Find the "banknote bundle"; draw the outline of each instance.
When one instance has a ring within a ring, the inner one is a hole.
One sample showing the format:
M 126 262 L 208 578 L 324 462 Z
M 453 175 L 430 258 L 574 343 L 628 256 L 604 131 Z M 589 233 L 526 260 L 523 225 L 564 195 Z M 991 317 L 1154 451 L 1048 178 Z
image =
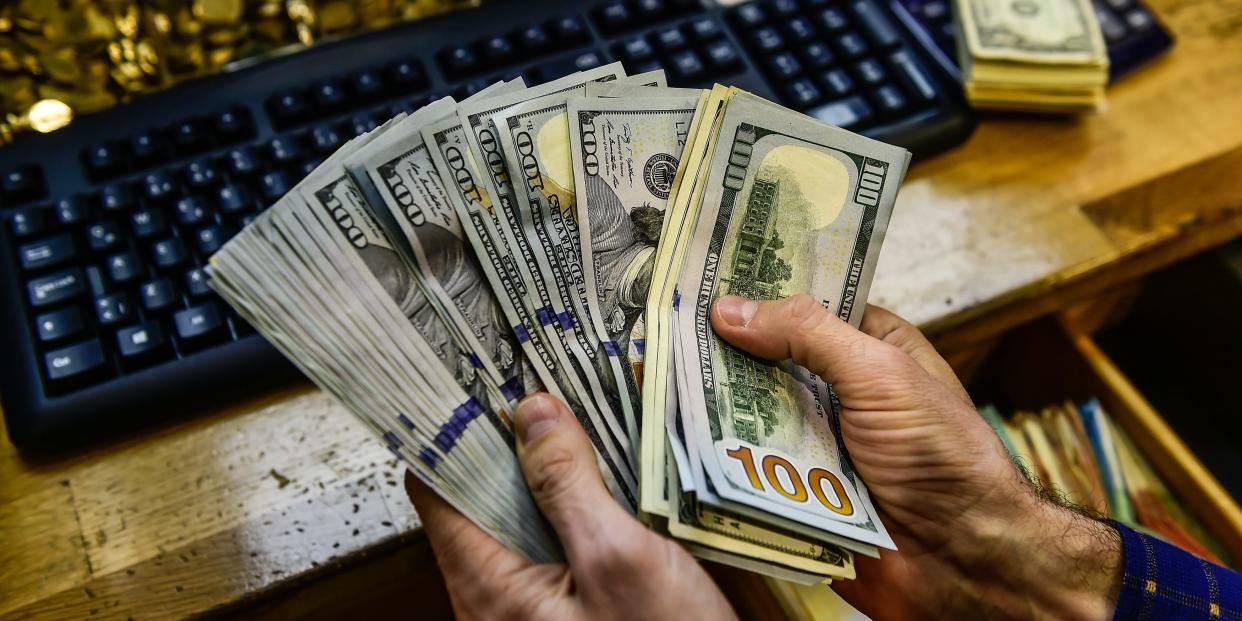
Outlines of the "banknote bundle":
M 967 96 L 974 107 L 1049 112 L 1071 112 L 1101 110 L 1105 102 L 1104 90 L 1108 80 L 1109 60 L 1091 0 L 1054 0 L 1015 2 L 1008 0 L 955 0 L 954 5 L 959 57 Z
M 806 584 L 853 577 L 853 554 L 894 547 L 850 462 L 838 429 L 838 403 L 830 385 L 801 367 L 756 359 L 716 339 L 706 315 L 712 300 L 730 294 L 769 299 L 809 292 L 845 321 L 858 325 L 908 152 L 821 123 L 734 88 L 668 89 L 662 72 L 629 76 L 615 63 L 528 88 L 521 80 L 498 83 L 463 101 L 441 99 L 346 143 L 211 258 L 210 285 L 315 382 L 368 425 L 414 473 L 480 527 L 533 561 L 555 561 L 563 554 L 526 489 L 515 451 L 510 416 L 523 395 L 545 390 L 563 400 L 588 433 L 604 481 L 614 498 L 654 529 L 676 538 L 699 557 Z

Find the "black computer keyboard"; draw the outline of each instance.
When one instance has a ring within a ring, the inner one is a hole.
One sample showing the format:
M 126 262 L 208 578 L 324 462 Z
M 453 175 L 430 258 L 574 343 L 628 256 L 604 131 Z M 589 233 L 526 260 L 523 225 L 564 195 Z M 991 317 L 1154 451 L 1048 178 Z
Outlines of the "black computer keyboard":
M 632 0 L 585 5 L 575 0 L 535 2 L 512 0 L 325 44 L 194 81 L 85 118 L 49 135 L 23 137 L 0 151 L 0 196 L 4 226 L 0 234 L 0 329 L 3 339 L 0 393 L 11 440 L 28 455 L 58 451 L 146 421 L 238 398 L 297 377 L 290 364 L 207 289 L 203 269 L 212 253 L 348 138 L 445 94 L 464 97 L 499 79 L 523 76 L 529 85 L 620 59 L 631 73 L 664 67 L 674 86 L 706 86 L 716 81 L 733 84 L 831 122 L 910 149 L 920 158 L 959 144 L 974 126 L 959 87 L 884 2 L 861 0 L 771 0 L 725 8 L 692 0 Z
M 1092 0 L 1110 60 L 1110 81 L 1114 81 L 1149 63 L 1165 53 L 1173 44 L 1172 36 L 1160 23 L 1152 11 L 1138 0 Z M 910 26 L 921 27 L 941 52 L 940 61 L 953 66 L 955 72 L 957 58 L 955 28 L 950 3 L 954 0 L 900 0 L 897 15 Z

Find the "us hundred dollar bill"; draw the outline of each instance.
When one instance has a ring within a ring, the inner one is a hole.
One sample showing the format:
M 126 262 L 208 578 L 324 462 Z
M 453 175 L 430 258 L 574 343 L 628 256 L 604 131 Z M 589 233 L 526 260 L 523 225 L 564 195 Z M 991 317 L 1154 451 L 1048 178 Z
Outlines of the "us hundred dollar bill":
M 641 382 L 646 330 L 643 318 L 652 279 L 652 271 L 669 196 L 700 94 L 695 90 L 686 96 L 634 99 L 600 98 L 573 99 L 567 103 L 572 166 L 578 204 L 581 259 L 592 313 L 601 320 L 610 340 L 625 350 L 635 379 Z
M 1106 50 L 1092 4 L 1089 0 L 1056 0 L 1017 2 L 1006 0 L 957 0 L 956 11 L 967 44 L 968 56 L 976 60 L 988 59 L 1043 63 L 1079 63 L 1102 64 L 1107 62 Z
M 754 299 L 774 299 L 807 292 L 842 319 L 857 327 L 895 198 L 910 157 L 906 151 L 827 126 L 748 94 L 740 92 L 729 102 L 712 155 L 699 214 L 680 281 L 683 299 L 676 332 L 685 354 L 676 362 L 689 390 L 679 396 L 680 414 L 689 418 L 704 473 L 696 483 L 698 498 L 708 504 L 778 517 L 870 546 L 894 547 L 848 458 L 839 430 L 835 397 L 823 380 L 801 367 L 764 362 L 734 348 L 716 336 L 708 319 L 711 304 L 721 295 L 740 295 Z

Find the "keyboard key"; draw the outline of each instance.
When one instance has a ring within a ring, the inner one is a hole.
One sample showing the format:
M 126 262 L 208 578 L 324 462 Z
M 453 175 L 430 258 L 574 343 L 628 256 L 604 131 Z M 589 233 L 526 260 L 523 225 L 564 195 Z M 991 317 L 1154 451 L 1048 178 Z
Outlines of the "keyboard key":
M 645 38 L 638 37 L 623 41 L 618 48 L 618 56 L 623 60 L 629 62 L 640 62 L 649 59 L 654 56 L 654 50 Z
M 669 9 L 663 0 L 634 0 L 633 4 L 636 12 L 636 20 L 646 23 L 661 16 Z
M 592 51 L 588 51 L 577 56 L 574 60 L 574 66 L 580 71 L 584 71 L 604 65 L 604 59 L 598 52 Z
M 95 252 L 99 252 L 111 250 L 120 246 L 123 241 L 123 237 L 119 227 L 114 222 L 106 221 L 89 226 L 87 230 L 87 238 L 90 249 Z
M 785 25 L 785 30 L 789 38 L 795 42 L 804 42 L 810 40 L 816 35 L 816 31 L 812 23 L 807 18 L 799 16 L 788 21 Z
M 751 36 L 752 43 L 760 52 L 769 53 L 783 48 L 785 44 L 784 38 L 780 34 L 775 27 L 764 27 L 754 32 Z
M 20 247 L 18 251 L 19 259 L 22 269 L 29 271 L 39 270 L 57 266 L 76 258 L 77 249 L 72 236 L 66 232 L 46 239 L 26 244 Z
M 123 293 L 113 293 L 95 300 L 96 317 L 102 326 L 111 326 L 131 320 L 133 313 L 127 296 Z
M 387 66 L 387 73 L 395 88 L 398 92 L 405 93 L 425 87 L 427 78 L 420 61 L 412 59 L 406 59 L 393 62 Z
M 517 33 L 517 39 L 522 48 L 528 51 L 540 51 L 547 47 L 550 43 L 549 35 L 545 29 L 536 25 L 530 25 L 520 29 Z
M 90 207 L 85 197 L 78 195 L 58 199 L 53 208 L 58 222 L 63 226 L 76 226 L 84 223 L 90 219 L 91 215 Z
M 258 156 L 252 147 L 247 146 L 233 149 L 227 152 L 225 156 L 225 160 L 227 168 L 230 174 L 240 177 L 248 177 L 256 173 L 260 167 Z
M 823 122 L 845 128 L 855 126 L 865 122 L 873 116 L 873 112 L 870 106 L 860 96 L 853 96 L 845 99 L 827 104 L 808 110 L 807 114 Z
M 214 184 L 221 178 L 222 174 L 217 163 L 212 160 L 205 158 L 193 161 L 186 165 L 184 172 L 188 184 L 191 188 L 200 189 Z
M 1101 32 L 1107 43 L 1114 43 L 1124 39 L 1127 33 L 1127 29 L 1120 19 L 1110 11 L 1104 10 L 1097 10 L 1096 13 Z
M 136 198 L 130 184 L 123 182 L 116 182 L 103 187 L 100 194 L 100 202 L 102 209 L 106 212 L 112 212 L 128 210 L 136 206 Z
M 479 61 L 473 50 L 467 46 L 455 46 L 441 53 L 441 65 L 444 69 L 448 79 L 452 80 L 461 75 L 470 73 L 479 68 Z
M 849 25 L 849 21 L 845 14 L 837 7 L 828 7 L 819 12 L 819 21 L 823 28 L 831 32 L 839 31 L 845 28 Z
M 119 329 L 116 334 L 118 351 L 124 364 L 129 368 L 136 365 L 162 358 L 169 352 L 169 342 L 159 322 L 147 322 L 142 324 Z
M 85 323 L 80 309 L 75 306 L 38 315 L 35 320 L 36 333 L 39 340 L 44 343 L 50 343 L 74 337 L 83 333 L 85 329 Z
M 485 55 L 489 61 L 499 63 L 506 63 L 511 60 L 514 52 L 513 46 L 506 36 L 502 35 L 494 35 L 484 40 L 481 47 Z
M 710 44 L 704 50 L 709 64 L 715 74 L 719 74 L 740 68 L 742 64 L 740 52 L 727 40 L 721 40 Z
M 350 78 L 349 84 L 354 96 L 354 100 L 368 101 L 381 96 L 385 90 L 385 85 L 383 79 L 378 72 L 368 69 L 360 72 L 354 75 Z
M 838 97 L 846 95 L 854 89 L 854 82 L 844 70 L 840 69 L 834 69 L 821 74 L 820 81 L 825 87 L 830 97 Z
M 274 171 L 262 175 L 259 180 L 259 191 L 262 198 L 268 203 L 276 201 L 291 189 L 291 184 L 287 175 L 284 171 Z
M 333 124 L 325 123 L 314 126 L 310 133 L 310 142 L 313 149 L 319 152 L 328 152 L 336 150 L 344 141 L 344 140 Z
M 217 305 L 211 301 L 174 313 L 173 318 L 177 338 L 184 344 L 191 347 L 196 347 L 220 340 L 227 335 L 227 330 Z
M 192 195 L 182 197 L 173 204 L 173 212 L 176 216 L 176 222 L 182 226 L 195 226 L 203 224 L 211 218 L 211 211 L 204 200 L 199 196 Z
M 933 101 L 936 97 L 936 90 L 931 79 L 921 67 L 906 50 L 899 50 L 892 53 L 889 58 L 899 77 L 906 87 L 913 92 L 916 96 L 924 101 Z
M 868 52 L 868 45 L 861 35 L 855 32 L 846 32 L 837 39 L 837 43 L 842 53 L 849 57 L 856 57 L 864 55 Z
M 82 159 L 91 177 L 97 179 L 108 178 L 124 171 L 126 162 L 126 156 L 122 147 L 114 143 L 109 142 L 89 147 L 82 153 Z
M 234 214 L 253 209 L 255 205 L 254 200 L 249 190 L 244 186 L 230 184 L 220 188 L 217 194 L 217 200 L 219 205 L 220 211 L 226 214 Z
M 169 154 L 169 145 L 159 130 L 147 130 L 133 136 L 130 141 L 130 148 L 135 160 L 141 164 L 148 165 L 159 162 Z
M 215 132 L 227 142 L 235 142 L 250 139 L 254 134 L 253 120 L 249 111 L 241 106 L 234 106 L 214 114 L 211 121 Z
M 49 228 L 48 209 L 40 207 L 38 208 L 27 208 L 13 212 L 9 217 L 9 227 L 14 236 L 18 238 L 29 237 L 42 233 Z
M 687 46 L 688 42 L 683 33 L 678 28 L 666 28 L 658 31 L 652 35 L 653 39 L 660 49 L 666 52 L 676 51 Z
M 149 200 L 156 203 L 162 203 L 173 198 L 177 193 L 177 187 L 172 175 L 163 171 L 149 173 L 142 178 L 141 185 L 144 196 Z
M 100 297 L 105 295 L 113 289 L 108 283 L 100 267 L 96 265 L 89 265 L 84 269 L 87 288 L 91 295 L 95 297 Z
M 797 109 L 804 109 L 813 105 L 822 100 L 822 94 L 818 87 L 809 79 L 804 78 L 795 81 L 787 85 L 786 90 L 786 96 L 791 106 Z
M 135 236 L 140 239 L 145 239 L 159 235 L 164 233 L 168 230 L 167 223 L 162 212 L 158 210 L 150 209 L 142 209 L 131 214 L 131 225 Z
M 883 65 L 874 59 L 869 58 L 861 61 L 855 65 L 855 72 L 864 84 L 874 85 L 884 81 L 888 77 Z
M 98 340 L 92 339 L 49 352 L 44 357 L 45 372 L 54 387 L 62 389 L 79 386 L 98 380 L 107 374 L 107 361 L 103 349 Z
M 159 311 L 168 309 L 177 304 L 181 300 L 171 281 L 167 277 L 145 283 L 138 288 L 143 307 L 149 311 Z
M 189 295 L 195 297 L 201 297 L 211 295 L 212 291 L 207 285 L 208 278 L 205 272 L 202 268 L 196 267 L 186 271 L 186 290 Z
M 0 188 L 8 206 L 19 204 L 43 198 L 46 194 L 46 187 L 41 167 L 35 164 L 28 163 L 19 165 L 6 172 L 0 180 Z
M 267 107 L 277 126 L 283 127 L 295 124 L 303 119 L 309 113 L 309 107 L 302 95 L 292 91 L 285 91 L 275 95 L 268 100 Z
M 336 81 L 324 81 L 313 86 L 310 91 L 316 106 L 316 114 L 326 114 L 338 110 L 348 102 L 348 98 L 344 89 Z
M 932 0 L 921 4 L 921 10 L 922 16 L 930 22 L 937 22 L 943 19 L 947 18 L 949 10 L 947 3 L 940 0 Z
M 190 154 L 199 152 L 210 146 L 210 136 L 208 131 L 200 121 L 193 119 L 188 119 L 174 125 L 171 131 L 173 144 L 178 153 L 185 154 Z
M 1153 26 L 1154 20 L 1149 12 L 1141 8 L 1136 8 L 1125 13 L 1124 19 L 1129 28 L 1136 32 L 1142 32 Z
M 586 25 L 580 18 L 572 16 L 566 16 L 553 21 L 551 26 L 552 34 L 558 45 L 571 45 L 585 41 L 589 38 L 589 34 Z
M 216 226 L 211 226 L 199 230 L 195 236 L 196 245 L 201 256 L 206 257 L 216 253 L 223 245 L 229 237 L 222 227 Z
M 77 297 L 84 293 L 85 289 L 84 276 L 79 268 L 73 268 L 43 277 L 31 280 L 27 285 L 30 303 L 37 308 L 57 304 Z
M 801 49 L 802 57 L 808 66 L 814 69 L 822 69 L 832 64 L 835 60 L 835 56 L 830 47 L 822 42 L 814 42 Z
M 168 238 L 156 242 L 152 247 L 152 256 L 156 267 L 161 270 L 169 270 L 181 267 L 187 264 L 189 260 L 189 255 L 182 240 L 178 238 Z
M 634 18 L 629 9 L 624 2 L 616 1 L 607 4 L 599 8 L 596 12 L 596 22 L 599 26 L 601 30 L 607 33 L 615 33 L 627 28 L 633 24 Z
M 301 147 L 298 141 L 295 137 L 288 135 L 282 135 L 274 138 L 269 142 L 268 147 L 273 162 L 280 165 L 289 164 L 302 159 L 303 155 Z
M 767 15 L 761 6 L 756 2 L 741 5 L 733 12 L 733 17 L 737 24 L 744 29 L 758 27 L 767 21 Z
M 713 18 L 704 16 L 696 18 L 687 24 L 687 30 L 697 41 L 704 42 L 713 40 L 722 36 L 722 31 L 717 21 Z
M 120 285 L 124 285 L 134 281 L 143 275 L 144 271 L 141 263 L 137 256 L 131 251 L 126 251 L 110 256 L 106 262 L 106 267 L 111 281 Z
M 874 3 L 870 0 L 855 0 L 850 6 L 863 30 L 874 44 L 882 48 L 892 47 L 900 43 L 900 38 L 895 28 L 878 4 Z
M 874 94 L 876 100 L 883 111 L 889 113 L 894 113 L 899 112 L 906 107 L 907 103 L 905 95 L 895 86 L 891 84 L 885 84 L 876 90 Z
M 799 8 L 796 0 L 769 0 L 768 6 L 772 14 L 778 17 L 788 17 L 798 12 Z
M 357 136 L 366 133 L 379 126 L 379 122 L 370 112 L 361 112 L 350 117 L 349 122 L 349 130 L 352 135 Z
M 802 66 L 794 55 L 788 52 L 784 52 L 776 55 L 769 58 L 767 64 L 768 73 L 773 77 L 782 81 L 790 79 L 802 72 Z
M 688 80 L 693 80 L 698 78 L 705 73 L 705 68 L 700 58 L 696 52 L 692 50 L 688 50 L 673 55 L 671 58 L 671 69 L 677 79 Z

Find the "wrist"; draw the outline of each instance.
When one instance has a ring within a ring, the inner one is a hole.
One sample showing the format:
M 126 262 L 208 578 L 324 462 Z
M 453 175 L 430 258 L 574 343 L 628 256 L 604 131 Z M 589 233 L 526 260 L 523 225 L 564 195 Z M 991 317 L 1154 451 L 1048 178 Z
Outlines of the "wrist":
M 1011 494 L 999 488 L 994 496 L 1004 499 L 989 508 L 983 507 L 966 521 L 968 531 L 950 545 L 947 556 L 960 574 L 968 591 L 967 598 L 994 610 L 991 618 L 1111 619 L 1118 596 L 1123 562 L 1120 537 L 1113 526 L 1039 497 L 1024 479 L 1018 479 Z

